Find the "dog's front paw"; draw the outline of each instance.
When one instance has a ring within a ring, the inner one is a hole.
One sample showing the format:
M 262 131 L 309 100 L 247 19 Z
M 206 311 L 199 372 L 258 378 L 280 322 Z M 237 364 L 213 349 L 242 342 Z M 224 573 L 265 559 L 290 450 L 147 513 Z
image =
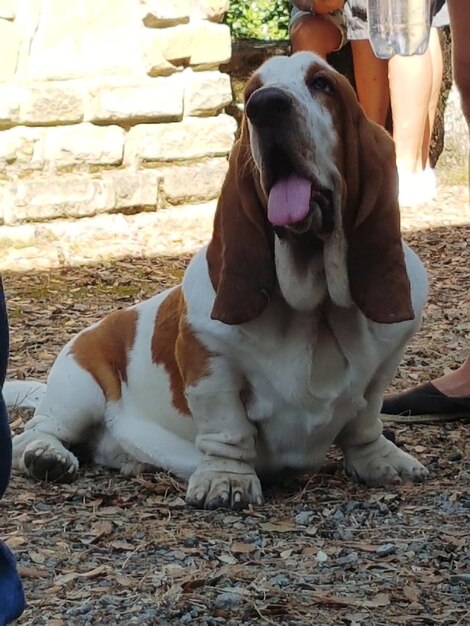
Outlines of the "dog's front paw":
M 252 469 L 247 467 L 246 473 L 235 473 L 202 468 L 196 470 L 190 478 L 187 491 L 186 500 L 189 505 L 199 508 L 211 509 L 222 508 L 241 509 L 250 504 L 259 505 L 263 504 L 263 496 L 260 482 L 256 474 Z
M 64 483 L 70 483 L 74 481 L 77 475 L 79 464 L 75 455 L 60 445 L 60 449 L 54 446 L 51 442 L 36 440 L 28 444 L 24 451 L 21 464 L 26 474 L 39 480 L 50 481 Z
M 345 465 L 347 474 L 354 480 L 371 485 L 377 485 L 395 483 L 406 481 L 419 482 L 424 480 L 429 473 L 424 466 L 411 455 L 398 448 L 382 436 L 374 442 L 363 446 L 354 446 L 345 450 Z

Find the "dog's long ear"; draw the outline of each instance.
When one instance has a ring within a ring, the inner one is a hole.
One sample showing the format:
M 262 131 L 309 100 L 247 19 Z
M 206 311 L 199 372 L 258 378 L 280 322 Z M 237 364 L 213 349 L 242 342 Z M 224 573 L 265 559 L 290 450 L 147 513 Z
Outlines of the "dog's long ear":
M 244 120 L 240 137 L 233 148 L 229 161 L 229 169 L 222 188 L 217 207 L 212 238 L 208 246 L 207 257 L 210 278 L 216 294 L 211 317 L 227 324 L 240 324 L 250 321 L 260 315 L 267 305 L 274 285 L 275 277 L 272 238 L 267 226 L 266 211 L 263 205 L 262 196 L 250 149 L 248 128 Z
M 345 175 L 347 190 L 347 205 L 344 211 L 345 230 L 348 241 L 348 273 L 351 296 L 366 317 L 375 322 L 388 324 L 413 319 L 414 315 L 411 301 L 410 286 L 406 269 L 401 238 L 398 198 L 398 182 L 393 141 L 385 130 L 368 120 L 360 107 L 348 97 L 346 101 L 350 122 L 344 124 Z

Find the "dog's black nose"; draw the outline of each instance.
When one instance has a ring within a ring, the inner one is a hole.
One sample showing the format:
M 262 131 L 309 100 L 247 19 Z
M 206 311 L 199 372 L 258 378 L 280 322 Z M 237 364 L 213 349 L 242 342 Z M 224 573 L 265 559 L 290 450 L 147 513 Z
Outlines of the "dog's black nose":
M 290 110 L 292 103 L 289 94 L 278 88 L 272 87 L 264 87 L 253 92 L 246 104 L 245 110 L 248 117 L 252 123 L 258 126 L 273 126 L 279 123 L 282 119 Z

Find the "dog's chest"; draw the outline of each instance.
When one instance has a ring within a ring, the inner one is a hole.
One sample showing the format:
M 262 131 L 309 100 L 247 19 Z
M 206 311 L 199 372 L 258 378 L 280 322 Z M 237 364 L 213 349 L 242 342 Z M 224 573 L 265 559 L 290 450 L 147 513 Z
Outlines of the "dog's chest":
M 373 346 L 365 347 L 373 339 L 356 314 L 349 311 L 349 326 L 341 321 L 341 332 L 336 332 L 334 316 L 330 319 L 322 315 L 293 314 L 289 324 L 283 327 L 272 318 L 252 337 L 250 355 L 242 365 L 248 385 L 242 396 L 248 417 L 258 428 L 259 456 L 266 467 L 309 467 L 323 457 L 345 422 L 355 416 L 365 403 L 364 394 L 376 365 Z
M 281 317 L 278 310 L 268 312 L 241 342 L 240 359 L 249 390 L 246 396 L 246 407 L 249 418 L 258 423 L 278 412 L 285 411 L 288 407 L 310 415 L 312 422 L 322 423 L 327 419 L 325 412 L 343 396 L 362 393 L 363 366 L 359 363 L 361 350 L 355 350 L 347 336 L 339 337 L 325 315 L 293 312 L 288 316 Z

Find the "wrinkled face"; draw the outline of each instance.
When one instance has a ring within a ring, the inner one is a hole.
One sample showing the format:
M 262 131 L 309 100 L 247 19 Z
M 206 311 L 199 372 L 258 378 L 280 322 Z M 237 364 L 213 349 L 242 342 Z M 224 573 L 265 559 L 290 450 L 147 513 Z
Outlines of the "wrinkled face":
M 309 230 L 320 236 L 327 236 L 334 230 L 336 210 L 341 204 L 341 178 L 336 161 L 338 157 L 339 139 L 337 129 L 340 112 L 335 93 L 337 86 L 337 73 L 319 57 L 311 53 L 303 52 L 289 57 L 274 57 L 262 65 L 247 85 L 245 93 L 246 103 L 245 110 L 248 122 L 252 155 L 260 176 L 261 186 L 267 198 L 267 216 L 272 225 L 278 229 L 286 229 L 293 233 L 301 234 Z

